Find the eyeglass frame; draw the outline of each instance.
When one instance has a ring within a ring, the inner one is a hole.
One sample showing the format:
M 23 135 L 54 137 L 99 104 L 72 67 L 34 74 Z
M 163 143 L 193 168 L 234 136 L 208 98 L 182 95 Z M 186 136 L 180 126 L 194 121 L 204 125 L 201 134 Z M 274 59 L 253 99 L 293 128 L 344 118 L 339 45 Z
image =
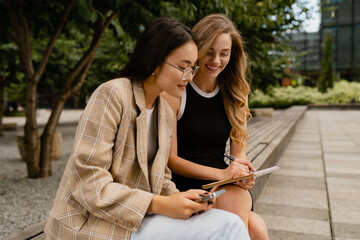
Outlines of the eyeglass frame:
M 191 73 L 193 77 L 194 77 L 198 71 L 200 66 L 194 66 L 193 68 L 193 66 L 183 69 L 180 68 L 164 60 L 163 61 L 163 62 L 177 69 L 182 72 L 181 79 L 183 81 L 187 80 L 187 79 L 190 75 Z M 183 76 L 186 71 L 188 71 L 188 69 L 192 69 L 192 70 L 189 74 L 184 80 L 184 77 Z

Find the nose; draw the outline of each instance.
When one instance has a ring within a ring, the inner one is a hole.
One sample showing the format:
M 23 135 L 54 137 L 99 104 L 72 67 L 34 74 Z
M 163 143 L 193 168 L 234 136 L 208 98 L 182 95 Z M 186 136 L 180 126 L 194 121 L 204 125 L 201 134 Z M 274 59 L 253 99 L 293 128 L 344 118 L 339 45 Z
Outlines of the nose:
M 219 54 L 215 54 L 213 58 L 213 62 L 217 64 L 220 64 L 220 58 Z
M 190 73 L 186 80 L 184 80 L 188 82 L 193 81 L 193 77 L 194 77 L 192 73 Z

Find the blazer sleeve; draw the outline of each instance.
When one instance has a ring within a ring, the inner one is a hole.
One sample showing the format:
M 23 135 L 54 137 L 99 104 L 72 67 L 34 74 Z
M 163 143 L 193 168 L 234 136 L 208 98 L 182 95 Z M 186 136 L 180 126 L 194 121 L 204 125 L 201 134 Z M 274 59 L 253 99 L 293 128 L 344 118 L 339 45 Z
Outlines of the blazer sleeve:
M 180 191 L 176 188 L 175 182 L 171 181 L 171 177 L 172 177 L 171 171 L 168 166 L 166 166 L 165 171 L 164 178 L 164 182 L 161 195 L 163 195 L 168 196 L 178 192 Z
M 114 181 L 113 177 L 109 170 L 112 164 L 113 158 L 113 149 L 115 138 L 118 134 L 118 127 L 120 123 L 125 101 L 133 101 L 125 98 L 129 93 L 127 84 L 115 83 L 114 80 L 103 84 L 93 93 L 86 108 L 81 118 L 77 131 L 72 154 L 72 173 L 70 184 L 71 193 L 77 202 L 93 215 L 131 231 L 137 231 L 152 199 L 153 194 L 139 189 L 132 189 L 125 185 Z

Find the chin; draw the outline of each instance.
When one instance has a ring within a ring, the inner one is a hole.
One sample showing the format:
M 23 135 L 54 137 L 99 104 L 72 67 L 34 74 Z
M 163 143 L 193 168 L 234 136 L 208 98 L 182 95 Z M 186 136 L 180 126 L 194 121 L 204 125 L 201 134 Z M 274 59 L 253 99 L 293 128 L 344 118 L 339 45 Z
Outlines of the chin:
M 220 71 L 218 72 L 209 72 L 208 75 L 210 77 L 215 77 L 215 78 L 222 72 Z
M 176 98 L 181 98 L 183 94 L 184 91 L 180 91 L 182 92 L 167 92 L 168 94 Z

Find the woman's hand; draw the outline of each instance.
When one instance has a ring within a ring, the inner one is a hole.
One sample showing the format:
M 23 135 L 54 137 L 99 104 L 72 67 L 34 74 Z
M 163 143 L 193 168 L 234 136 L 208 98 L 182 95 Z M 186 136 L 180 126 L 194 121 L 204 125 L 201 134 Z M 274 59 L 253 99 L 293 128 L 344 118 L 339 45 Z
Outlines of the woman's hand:
M 164 215 L 169 217 L 174 218 L 186 219 L 195 214 L 199 214 L 204 212 L 208 210 L 213 206 L 207 202 L 201 203 L 194 202 L 201 198 L 208 193 L 202 190 L 187 190 L 189 191 L 176 193 L 169 196 L 154 195 L 147 212 L 150 212 Z
M 251 172 L 249 171 L 255 171 L 255 169 L 253 165 L 247 160 L 241 159 L 236 158 L 235 160 L 231 162 L 229 166 L 226 169 L 222 170 L 222 176 L 220 180 L 237 178 L 242 176 L 247 175 Z M 255 178 L 251 178 L 251 179 L 242 180 L 235 183 L 234 184 L 246 190 L 248 190 L 252 188 L 255 184 Z
M 235 158 L 234 162 L 238 162 L 239 163 L 247 166 L 251 171 L 255 172 L 256 170 L 252 164 L 251 163 L 251 162 L 246 159 L 243 159 Z
M 245 190 L 250 190 L 255 184 L 255 177 L 248 179 L 239 181 L 234 183 L 233 184 L 238 186 L 244 189 Z
M 241 163 L 237 159 L 233 161 L 232 161 L 229 166 L 225 169 L 221 170 L 220 180 L 224 180 L 236 178 L 249 174 L 249 168 L 248 166 Z
M 255 184 L 255 177 L 252 177 L 254 178 L 239 181 L 234 183 L 234 185 L 236 185 L 243 188 L 243 189 L 248 190 L 252 188 Z M 256 170 L 252 164 L 247 159 L 243 159 L 235 158 L 234 163 L 235 161 L 239 163 L 247 166 L 252 172 L 256 171 Z

